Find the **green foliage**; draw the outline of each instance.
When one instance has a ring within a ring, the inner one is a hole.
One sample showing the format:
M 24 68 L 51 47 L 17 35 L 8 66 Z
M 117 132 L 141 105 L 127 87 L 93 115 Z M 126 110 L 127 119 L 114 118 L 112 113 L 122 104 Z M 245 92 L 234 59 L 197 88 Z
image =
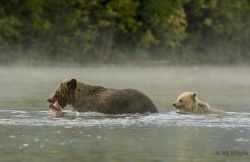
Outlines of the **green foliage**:
M 185 14 L 180 2 L 178 1 L 173 1 L 153 0 L 145 0 L 147 1 L 142 1 L 142 7 L 140 13 L 143 18 L 143 22 L 144 26 L 146 29 L 145 36 L 142 37 L 144 42 L 148 40 L 149 42 L 150 43 L 164 47 L 168 46 L 173 47 L 180 45 L 181 41 L 185 38 L 186 34 L 185 30 L 186 28 L 187 23 L 185 19 Z
M 196 61 L 207 62 L 216 64 L 217 63 L 230 63 L 245 62 L 249 61 L 249 48 L 246 44 L 249 40 L 249 35 L 250 30 L 248 28 L 250 22 L 248 18 L 250 15 L 249 11 L 250 7 L 246 0 L 236 1 L 238 0 L 229 0 L 225 1 L 215 0 L 200 0 L 194 1 L 190 0 L 185 3 L 184 8 L 187 15 L 188 26 L 187 28 L 188 34 L 187 38 L 184 42 L 182 49 L 183 51 L 187 48 L 197 55 L 195 55 Z M 243 58 L 245 59 L 243 62 Z
M 210 63 L 210 64 L 250 62 L 250 51 L 248 43 L 250 40 L 250 18 L 250 5 L 249 0 L 180 0 L 176 1 L 172 0 L 63 0 L 0 0 L 0 62 L 20 62 L 20 60 L 33 60 L 44 59 L 53 60 L 53 62 L 76 62 L 81 64 L 93 62 L 111 63 L 120 63 L 138 60 L 159 59 L 166 59 L 175 63 Z

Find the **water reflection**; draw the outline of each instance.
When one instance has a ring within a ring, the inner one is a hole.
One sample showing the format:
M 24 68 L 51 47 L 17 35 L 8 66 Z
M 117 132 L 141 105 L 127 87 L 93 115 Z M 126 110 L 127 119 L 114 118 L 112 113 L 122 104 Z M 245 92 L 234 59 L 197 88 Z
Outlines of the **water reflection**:
M 248 161 L 249 156 L 229 156 L 217 155 L 216 151 L 244 150 L 250 152 L 250 111 L 249 107 L 250 67 L 203 67 L 199 68 L 189 67 L 162 67 L 148 68 L 114 67 L 92 68 L 72 68 L 8 67 L 0 67 L 1 82 L 0 87 L 0 161 L 117 161 Z M 71 112 L 68 107 L 64 110 L 65 114 L 57 116 L 50 112 L 46 100 L 47 96 L 51 93 L 61 80 L 69 76 L 73 76 L 87 83 L 116 88 L 136 88 L 147 94 L 155 102 L 160 114 L 108 115 L 97 113 L 81 113 Z M 222 109 L 228 113 L 225 115 L 182 115 L 175 113 L 175 109 L 171 106 L 178 95 L 185 91 L 198 91 L 201 100 L 207 101 L 212 107 Z

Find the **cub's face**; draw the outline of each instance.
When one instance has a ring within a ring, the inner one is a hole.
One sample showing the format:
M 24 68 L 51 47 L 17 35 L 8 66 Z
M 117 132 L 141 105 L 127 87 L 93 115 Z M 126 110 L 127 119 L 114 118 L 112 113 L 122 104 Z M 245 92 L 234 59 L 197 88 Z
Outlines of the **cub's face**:
M 73 93 L 77 85 L 77 82 L 75 78 L 70 78 L 63 80 L 61 83 L 55 90 L 52 94 L 47 100 L 48 102 L 54 104 L 57 100 L 58 102 L 58 103 L 63 109 L 70 101 L 70 96 L 71 98 L 70 94 L 74 94 Z
M 197 94 L 196 92 L 185 92 L 183 93 L 178 97 L 176 102 L 172 105 L 177 109 L 183 110 L 187 109 L 186 110 L 190 109 L 194 106 L 196 102 L 196 98 Z

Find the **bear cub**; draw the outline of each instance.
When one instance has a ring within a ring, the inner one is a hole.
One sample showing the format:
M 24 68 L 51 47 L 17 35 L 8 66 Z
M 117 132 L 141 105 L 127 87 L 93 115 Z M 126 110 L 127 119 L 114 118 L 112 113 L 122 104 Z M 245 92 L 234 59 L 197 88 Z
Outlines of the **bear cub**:
M 201 102 L 197 97 L 197 93 L 195 92 L 184 92 L 178 97 L 176 102 L 173 105 L 175 108 L 179 110 L 179 113 L 183 114 L 187 114 L 191 113 L 196 114 L 224 114 L 225 112 L 221 110 L 213 109 L 210 108 L 209 104 L 205 102 Z
M 97 112 L 109 114 L 121 114 L 140 113 L 144 113 L 149 112 L 154 113 L 158 113 L 158 111 L 152 100 L 143 93 L 137 90 L 133 89 L 114 89 L 106 88 L 101 86 L 97 86 L 86 84 L 73 78 L 68 78 L 63 80 L 47 100 L 47 101 L 51 103 L 50 107 L 54 108 L 59 110 L 67 105 L 71 105 L 73 110 L 73 111 L 86 112 Z

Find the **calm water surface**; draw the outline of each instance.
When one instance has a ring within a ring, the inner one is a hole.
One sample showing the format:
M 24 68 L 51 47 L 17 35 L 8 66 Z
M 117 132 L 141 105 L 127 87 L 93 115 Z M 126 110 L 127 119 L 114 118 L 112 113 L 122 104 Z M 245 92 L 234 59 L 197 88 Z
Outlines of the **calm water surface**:
M 46 161 L 107 161 L 111 162 L 120 161 L 153 161 L 157 162 L 172 161 L 230 161 L 249 161 L 250 155 L 250 67 L 156 67 L 152 68 L 126 67 L 80 68 L 12 67 L 0 67 L 0 152 L 0 161 L 23 161 L 27 162 Z M 63 115 L 56 115 L 48 109 L 49 104 L 46 99 L 63 79 L 72 76 L 87 83 L 116 88 L 136 88 L 147 94 L 155 103 L 159 110 L 160 114 L 108 115 L 92 112 L 84 113 L 71 112 L 69 106 L 65 109 Z M 177 114 L 172 106 L 178 95 L 185 91 L 198 91 L 198 97 L 203 101 L 207 101 L 211 106 L 229 112 L 225 115 L 183 115 Z

